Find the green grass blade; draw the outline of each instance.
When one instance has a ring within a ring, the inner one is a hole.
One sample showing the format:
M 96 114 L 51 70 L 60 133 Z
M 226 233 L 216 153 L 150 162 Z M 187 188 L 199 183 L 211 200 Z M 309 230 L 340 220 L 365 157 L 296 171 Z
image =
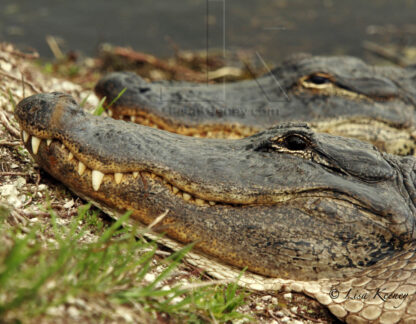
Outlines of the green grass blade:
M 108 109 L 110 107 L 117 101 L 118 101 L 120 97 L 124 94 L 127 89 L 128 88 L 123 88 L 120 92 L 110 103 L 106 108 Z
M 81 102 L 79 105 L 80 107 L 84 107 L 87 101 L 90 96 L 90 94 L 88 94 Z
M 106 101 L 106 97 L 103 97 L 100 101 L 95 109 L 92 114 L 96 116 L 101 116 L 104 111 L 105 110 L 103 106 L 104 102 Z

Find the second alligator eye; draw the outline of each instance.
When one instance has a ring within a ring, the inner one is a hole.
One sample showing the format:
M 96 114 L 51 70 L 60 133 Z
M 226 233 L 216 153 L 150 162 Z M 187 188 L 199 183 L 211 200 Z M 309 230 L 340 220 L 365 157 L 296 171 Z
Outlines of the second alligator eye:
M 286 148 L 292 151 L 300 151 L 305 150 L 308 146 L 308 142 L 303 138 L 297 135 L 289 135 L 284 139 L 283 144 Z
M 305 81 L 311 83 L 312 83 L 316 85 L 320 85 L 330 83 L 332 82 L 329 77 L 323 74 L 313 74 Z

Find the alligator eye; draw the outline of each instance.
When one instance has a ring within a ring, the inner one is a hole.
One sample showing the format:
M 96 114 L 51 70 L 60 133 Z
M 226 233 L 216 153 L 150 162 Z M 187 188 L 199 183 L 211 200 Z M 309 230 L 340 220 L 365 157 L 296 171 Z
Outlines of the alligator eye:
M 321 74 L 316 74 L 309 76 L 309 78 L 304 81 L 311 83 L 312 83 L 316 85 L 320 85 L 329 83 L 333 82 L 326 76 Z
M 328 74 L 324 73 L 314 73 L 301 79 L 301 84 L 304 88 L 319 89 L 325 89 L 331 87 L 334 82 L 334 80 L 332 76 Z
M 289 135 L 284 139 L 283 144 L 288 150 L 295 151 L 300 151 L 305 150 L 308 146 L 308 142 L 303 138 L 297 135 Z

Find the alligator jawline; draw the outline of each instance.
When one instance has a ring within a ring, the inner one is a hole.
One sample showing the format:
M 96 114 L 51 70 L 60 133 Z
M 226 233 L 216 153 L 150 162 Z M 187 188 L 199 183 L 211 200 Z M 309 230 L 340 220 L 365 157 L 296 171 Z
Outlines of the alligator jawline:
M 133 122 L 154 128 L 188 136 L 215 138 L 237 139 L 249 136 L 259 131 L 259 128 L 251 127 L 239 124 L 231 124 L 227 125 L 223 124 L 210 124 L 194 126 L 191 126 L 179 124 L 173 124 L 154 114 L 141 110 L 136 110 L 126 107 L 127 108 L 118 106 L 116 110 L 110 107 L 108 108 L 107 113 L 112 118 Z
M 79 176 L 81 176 L 87 172 L 91 172 L 92 186 L 95 191 L 99 191 L 104 176 L 108 175 L 108 176 L 112 175 L 115 184 L 120 184 L 124 177 L 132 177 L 136 180 L 139 176 L 145 182 L 144 178 L 151 179 L 158 182 L 168 188 L 172 194 L 181 198 L 185 201 L 200 206 L 213 206 L 217 204 L 227 204 L 227 203 L 203 200 L 185 191 L 181 190 L 175 186 L 169 183 L 163 178 L 150 171 L 121 172 L 109 173 L 105 174 L 98 170 L 94 170 L 76 158 L 72 152 L 60 140 L 54 139 L 40 139 L 32 135 L 28 135 L 27 131 L 23 131 L 22 137 L 25 143 L 31 142 L 33 155 L 36 155 L 43 140 L 48 147 L 52 145 L 59 145 L 62 154 L 66 156 L 66 161 L 73 163 L 78 172 Z

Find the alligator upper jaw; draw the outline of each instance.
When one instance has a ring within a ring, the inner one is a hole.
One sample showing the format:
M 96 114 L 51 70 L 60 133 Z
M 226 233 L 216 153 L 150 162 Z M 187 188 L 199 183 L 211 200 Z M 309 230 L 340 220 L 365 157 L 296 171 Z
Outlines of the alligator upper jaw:
M 63 169 L 69 168 L 77 171 L 68 178 L 64 176 L 62 181 L 68 184 L 76 192 L 82 178 L 85 182 L 83 187 L 89 187 L 88 191 L 100 192 L 102 183 L 111 183 L 114 187 L 124 182 L 138 181 L 142 183 L 146 190 L 152 186 L 154 191 L 162 190 L 180 198 L 185 202 L 204 207 L 222 204 L 236 206 L 267 204 L 276 204 L 296 199 L 311 197 L 332 197 L 333 193 L 325 186 L 309 187 L 300 186 L 292 189 L 285 187 L 264 193 L 258 186 L 247 195 L 240 190 L 233 192 L 231 186 L 224 191 L 217 189 L 221 188 L 221 180 L 218 178 L 218 186 L 211 192 L 206 192 L 207 188 L 198 187 L 201 183 L 185 178 L 183 174 L 169 173 L 166 167 L 158 168 L 153 165 L 149 165 L 137 163 L 131 165 L 110 163 L 105 166 L 101 160 L 86 154 L 80 154 L 86 149 L 76 145 L 77 150 L 73 150 L 74 144 L 66 140 L 48 137 L 44 138 L 38 137 L 29 131 L 22 129 L 22 138 L 27 148 L 40 164 L 56 177 L 63 176 L 55 171 L 59 163 Z M 357 200 L 341 193 L 337 193 L 337 199 L 350 201 L 359 204 Z M 110 164 L 111 168 L 105 168 Z

